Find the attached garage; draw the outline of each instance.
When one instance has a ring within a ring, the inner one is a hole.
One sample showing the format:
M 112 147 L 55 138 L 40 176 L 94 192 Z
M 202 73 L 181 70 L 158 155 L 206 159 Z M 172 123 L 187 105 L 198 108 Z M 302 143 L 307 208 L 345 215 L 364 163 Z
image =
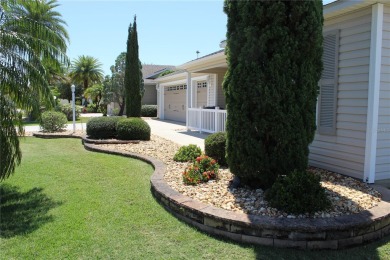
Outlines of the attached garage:
M 164 118 L 167 120 L 177 121 L 181 122 L 185 122 L 186 120 L 186 91 L 187 87 L 184 83 L 183 85 L 167 86 L 164 90 Z
M 207 81 L 198 81 L 197 84 L 197 103 L 196 107 L 199 108 L 199 107 L 203 107 L 207 106 Z

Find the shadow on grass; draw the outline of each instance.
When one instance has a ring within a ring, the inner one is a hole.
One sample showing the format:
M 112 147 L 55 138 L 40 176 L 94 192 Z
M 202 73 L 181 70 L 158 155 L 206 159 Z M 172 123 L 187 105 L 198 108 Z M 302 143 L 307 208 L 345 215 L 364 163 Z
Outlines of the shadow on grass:
M 61 204 L 52 200 L 44 194 L 42 188 L 34 188 L 24 193 L 20 192 L 18 187 L 7 185 L 0 185 L 0 238 L 10 238 L 19 235 L 30 233 L 36 230 L 41 226 L 49 222 L 53 221 L 53 217 L 47 214 L 49 210 Z

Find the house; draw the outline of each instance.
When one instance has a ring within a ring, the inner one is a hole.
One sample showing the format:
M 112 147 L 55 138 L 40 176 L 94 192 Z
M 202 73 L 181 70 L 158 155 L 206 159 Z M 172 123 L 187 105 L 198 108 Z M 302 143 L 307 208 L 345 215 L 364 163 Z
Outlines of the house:
M 320 92 L 317 109 L 317 131 L 313 142 L 310 147 L 309 164 L 340 173 L 374 184 L 375 180 L 390 179 L 390 2 L 386 0 L 355 0 L 347 1 L 339 0 L 324 6 L 323 10 L 324 18 L 324 56 L 323 54 L 324 70 L 320 83 Z M 227 69 L 226 58 L 223 49 L 216 52 L 186 63 L 178 67 L 179 71 L 156 79 L 158 92 L 158 116 L 162 119 L 184 122 L 188 128 L 208 132 L 224 131 L 226 120 L 225 100 L 222 88 L 223 77 Z M 224 47 L 223 41 L 220 47 Z
M 158 84 L 158 115 L 161 119 L 185 122 L 188 128 L 211 133 L 224 130 L 226 121 L 225 99 L 222 87 L 222 83 L 227 69 L 226 57 L 224 53 L 224 49 L 218 51 L 186 63 L 178 67 L 180 69 L 175 73 L 155 79 Z M 219 47 L 225 47 L 223 41 Z
M 175 70 L 175 66 L 169 65 L 158 65 L 148 64 L 144 64 L 142 65 L 142 69 L 144 84 L 144 94 L 142 100 L 142 104 L 145 105 L 156 105 L 157 103 L 157 96 L 156 83 L 153 79 L 157 78 L 158 76 L 166 71 L 168 71 Z

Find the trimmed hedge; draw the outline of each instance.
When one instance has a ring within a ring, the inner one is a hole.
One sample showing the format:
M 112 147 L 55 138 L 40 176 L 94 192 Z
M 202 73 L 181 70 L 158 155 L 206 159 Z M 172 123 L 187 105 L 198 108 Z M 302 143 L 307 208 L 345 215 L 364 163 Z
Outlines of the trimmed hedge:
M 227 166 L 226 155 L 225 157 L 226 149 L 226 133 L 224 132 L 220 132 L 209 135 L 205 140 L 205 154 L 217 160 L 218 164 L 223 166 Z
M 143 105 L 141 108 L 141 116 L 146 117 L 157 117 L 157 105 Z
M 127 118 L 122 120 L 117 123 L 117 138 L 123 140 L 150 140 L 151 131 L 150 127 L 147 122 L 146 122 L 140 118 Z
M 122 117 L 94 117 L 96 118 L 91 118 L 87 123 L 87 134 L 89 138 L 98 139 L 104 139 L 115 138 L 117 137 L 117 133 L 116 129 L 118 121 L 124 120 L 124 118 Z
M 67 121 L 66 115 L 61 112 L 51 111 L 47 111 L 42 113 L 41 118 L 40 126 L 44 132 L 57 132 L 62 130 L 66 127 Z
M 176 161 L 181 162 L 185 162 L 194 161 L 197 157 L 201 156 L 202 152 L 200 148 L 196 145 L 195 144 L 191 144 L 189 145 L 180 147 L 178 151 L 174 156 L 173 160 Z
M 286 176 L 279 176 L 275 183 L 272 186 L 265 194 L 265 198 L 272 207 L 282 210 L 288 213 L 299 214 L 303 214 L 307 213 L 312 214 L 318 211 L 329 209 L 328 208 L 332 205 L 325 192 L 325 188 L 322 187 L 320 183 L 320 177 L 306 171 L 299 171 L 295 170 L 290 174 Z

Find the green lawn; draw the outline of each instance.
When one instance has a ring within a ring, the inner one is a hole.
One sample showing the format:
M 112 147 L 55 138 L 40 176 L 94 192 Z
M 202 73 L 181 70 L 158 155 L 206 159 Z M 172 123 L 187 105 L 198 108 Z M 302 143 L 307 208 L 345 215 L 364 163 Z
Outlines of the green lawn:
M 118 156 L 95 153 L 84 150 L 79 139 L 50 139 L 46 140 L 29 137 L 22 140 L 23 158 L 22 164 L 11 178 L 0 184 L 1 199 L 0 240 L 0 259 L 7 259 L 390 259 L 390 237 L 364 247 L 338 251 L 319 251 L 315 252 L 252 246 L 228 241 L 222 239 L 211 237 L 178 220 L 159 205 L 151 195 L 149 180 L 153 170 L 151 166 L 139 161 Z

